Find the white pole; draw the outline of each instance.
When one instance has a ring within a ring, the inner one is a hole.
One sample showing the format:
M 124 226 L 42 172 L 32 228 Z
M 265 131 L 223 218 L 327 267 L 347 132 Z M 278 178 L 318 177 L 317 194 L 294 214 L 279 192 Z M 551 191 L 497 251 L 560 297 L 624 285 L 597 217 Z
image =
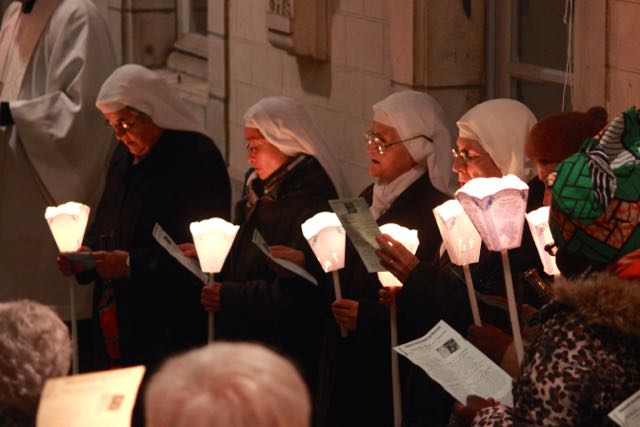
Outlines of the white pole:
M 75 294 L 75 282 L 73 278 L 70 278 L 69 283 L 70 308 L 71 314 L 71 336 L 73 348 L 72 371 L 74 375 L 78 374 L 79 370 L 78 347 L 77 319 L 76 313 Z
M 474 289 L 472 275 L 471 277 L 470 269 L 468 264 L 464 264 L 463 267 L 468 294 L 469 299 L 471 307 L 473 319 L 476 326 L 482 326 L 481 320 L 479 312 L 478 305 Z
M 210 343 L 214 341 L 214 312 L 209 310 L 208 315 L 208 343 Z M 208 277 L 207 284 L 212 286 L 214 283 L 214 274 L 212 273 L 208 273 Z
M 397 309 L 395 299 L 390 306 L 390 326 L 391 348 L 391 361 L 392 377 L 393 397 L 394 427 L 400 427 L 402 423 L 402 403 L 400 386 L 398 354 L 392 349 L 398 345 L 397 328 Z
M 517 358 L 519 364 L 522 362 L 524 350 L 518 317 L 517 309 L 515 300 L 511 270 L 507 250 L 502 250 L 501 252 L 505 281 L 509 312 L 513 335 Z
M 336 300 L 342 299 L 341 289 L 339 275 L 338 270 L 334 270 L 333 272 L 332 270 L 332 275 Z M 347 336 L 347 330 L 342 326 L 340 326 L 340 330 L 341 336 L 343 338 Z

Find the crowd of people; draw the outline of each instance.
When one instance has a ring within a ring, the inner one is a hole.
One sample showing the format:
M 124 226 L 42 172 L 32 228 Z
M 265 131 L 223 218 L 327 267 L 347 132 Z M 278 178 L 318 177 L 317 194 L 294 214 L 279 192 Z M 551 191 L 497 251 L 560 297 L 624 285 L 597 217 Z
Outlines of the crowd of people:
M 492 99 L 474 106 L 453 124 L 436 99 L 426 93 L 408 90 L 393 93 L 373 105 L 370 128 L 363 130 L 362 152 L 368 155 L 371 184 L 360 193 L 377 224 L 395 223 L 417 231 L 421 243 L 414 254 L 388 234 L 377 236 L 380 264 L 402 283 L 401 287 L 384 288 L 376 273 L 370 273 L 352 242 L 347 241 L 345 267 L 338 272 L 343 296 L 335 295 L 331 276 L 324 272 L 302 233 L 301 224 L 317 213 L 330 210 L 329 200 L 353 196 L 337 160 L 337 148 L 324 139 L 299 101 L 278 95 L 261 99 L 243 114 L 248 165 L 242 194 L 232 210 L 230 182 L 224 160 L 211 137 L 164 79 L 144 66 L 129 64 L 114 69 L 109 42 L 95 9 L 79 0 L 25 0 L 10 6 L 0 31 L 0 59 L 5 60 L 0 88 L 0 124 L 3 128 L 0 224 L 2 299 L 19 301 L 0 303 L 0 426 L 32 426 L 44 381 L 70 371 L 71 347 L 63 304 L 45 308 L 43 293 L 62 294 L 71 275 L 92 298 L 91 316 L 79 338 L 83 372 L 139 365 L 147 367 L 132 419 L 133 426 L 394 426 L 389 335 L 390 305 L 396 309 L 399 343 L 419 339 L 443 319 L 513 377 L 513 407 L 474 395 L 459 403 L 420 368 L 404 358 L 399 359 L 402 426 L 612 425 L 608 413 L 640 388 L 640 116 L 634 108 L 610 118 L 602 107 L 555 114 L 538 121 L 526 105 L 511 99 Z M 526 347 L 522 363 L 515 358 L 500 255 L 482 246 L 479 262 L 470 266 L 483 325 L 474 325 L 463 271 L 446 253 L 432 211 L 471 179 L 513 175 L 528 183 L 527 212 L 548 205 L 560 277 L 546 276 L 529 228 L 524 228 L 521 245 L 508 253 Z M 152 232 L 158 223 L 188 257 L 199 257 L 188 229 L 191 222 L 215 216 L 240 226 L 221 272 L 205 285 L 156 242 Z M 55 277 L 41 267 L 40 251 L 52 259 L 57 252 L 41 218 L 45 206 L 72 199 L 96 206 L 79 252 L 90 254 L 92 265 L 58 253 Z M 275 256 L 309 271 L 317 285 L 266 257 L 254 242 L 257 230 Z M 214 315 L 216 343 L 207 345 L 207 312 Z M 31 62 L 11 56 L 12 46 L 29 51 Z M 526 279 L 533 273 L 552 290 L 546 293 Z M 18 26 L 30 23 L 36 38 L 23 38 Z M 110 127 L 117 142 L 115 149 L 103 132 Z M 72 41 L 58 40 L 53 27 L 64 32 Z

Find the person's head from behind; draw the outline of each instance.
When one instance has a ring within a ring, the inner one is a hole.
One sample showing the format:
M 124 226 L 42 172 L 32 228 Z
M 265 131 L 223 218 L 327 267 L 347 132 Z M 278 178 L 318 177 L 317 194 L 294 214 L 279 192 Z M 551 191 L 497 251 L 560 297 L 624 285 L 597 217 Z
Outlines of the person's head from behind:
M 640 247 L 640 167 L 636 160 L 640 157 L 640 120 L 636 111 L 632 108 L 612 121 L 602 133 L 584 141 L 579 152 L 570 156 L 559 164 L 548 180 L 551 186 L 552 200 L 550 214 L 550 226 L 557 249 L 556 261 L 559 269 L 567 277 L 576 276 L 588 271 L 599 270 Z
M 40 395 L 45 382 L 49 378 L 66 375 L 69 370 L 72 352 L 68 329 L 53 310 L 36 302 L 21 300 L 22 301 L 0 303 L 0 424 L 9 421 L 19 425 L 31 423 L 35 416 Z
M 443 193 L 448 193 L 452 190 L 451 185 L 452 178 L 450 169 L 451 165 L 450 151 L 452 147 L 454 130 L 438 102 L 432 97 L 424 93 L 413 91 L 402 91 L 393 94 L 373 105 L 373 118 L 370 129 L 364 133 L 364 139 L 367 146 L 367 152 L 370 158 L 369 173 L 381 183 L 391 182 L 415 167 L 428 171 L 431 183 Z
M 586 113 L 577 111 L 559 113 L 551 115 L 539 121 L 529 132 L 525 145 L 525 152 L 528 158 L 534 162 L 539 179 L 544 182 L 548 176 L 562 160 L 579 151 L 582 144 L 587 138 L 594 136 L 607 125 L 607 111 L 601 107 L 592 107 Z
M 96 105 L 105 117 L 107 124 L 113 128 L 116 138 L 124 144 L 138 161 L 150 153 L 165 129 L 192 131 L 206 135 L 204 129 L 190 113 L 188 108 L 164 79 L 153 71 L 137 64 L 126 64 L 116 69 L 103 84 L 97 98 Z
M 300 375 L 292 363 L 267 348 L 255 344 L 243 343 L 216 343 L 169 359 L 151 379 L 145 393 L 145 411 L 148 427 L 261 427 L 308 426 L 310 421 L 310 401 L 308 392 Z
M 458 174 L 458 180 L 461 186 L 472 179 L 480 177 L 499 177 L 509 174 L 513 174 L 524 180 L 531 178 L 525 162 L 524 147 L 525 139 L 529 131 L 536 122 L 535 117 L 525 105 L 517 101 L 508 99 L 494 99 L 477 105 L 463 115 L 457 123 L 459 134 L 453 154 L 454 158 L 453 171 Z

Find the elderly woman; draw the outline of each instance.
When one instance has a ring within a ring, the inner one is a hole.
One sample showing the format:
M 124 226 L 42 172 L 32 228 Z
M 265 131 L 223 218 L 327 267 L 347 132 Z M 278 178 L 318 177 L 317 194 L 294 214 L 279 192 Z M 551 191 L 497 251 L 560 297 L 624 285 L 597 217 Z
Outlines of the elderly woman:
M 20 301 L 0 303 L 0 375 L 0 425 L 4 427 L 35 427 L 36 412 L 42 389 L 47 379 L 67 375 L 71 362 L 71 344 L 68 329 L 53 310 L 36 302 L 24 300 Z
M 108 172 L 104 191 L 82 249 L 90 252 L 96 267 L 87 269 L 77 262 L 71 263 L 62 253 L 57 259 L 64 274 L 77 273 L 80 283 L 95 281 L 94 302 L 95 368 L 144 364 L 152 368 L 169 354 L 206 342 L 206 317 L 199 308 L 200 284 L 159 245 L 153 236 L 154 225 L 159 224 L 174 240 L 190 241 L 189 222 L 216 216 L 228 218 L 230 209 L 230 185 L 225 165 L 220 153 L 207 133 L 191 115 L 187 107 L 161 77 L 144 67 L 130 64 L 119 68 L 104 82 L 96 103 L 121 143 L 113 154 Z
M 289 97 L 269 97 L 260 101 L 249 109 L 244 115 L 247 158 L 250 166 L 243 196 L 236 206 L 234 223 L 241 224 L 222 271 L 213 285 L 203 288 L 201 301 L 206 310 L 216 312 L 216 339 L 256 341 L 269 345 L 298 362 L 306 381 L 312 389 L 316 378 L 321 299 L 318 287 L 284 269 L 272 265 L 252 240 L 255 231 L 259 232 L 277 257 L 288 258 L 320 276 L 321 269 L 301 232 L 301 224 L 316 213 L 330 209 L 327 200 L 336 198 L 346 187 L 335 160 L 301 104 Z
M 370 175 L 376 180 L 362 194 L 378 224 L 395 223 L 418 231 L 420 241 L 417 256 L 428 262 L 435 258 L 441 242 L 431 209 L 447 200 L 452 189 L 451 158 L 450 154 L 454 137 L 453 127 L 437 101 L 429 95 L 413 91 L 403 91 L 391 95 L 373 106 L 373 119 L 370 130 L 365 133 Z M 376 274 L 368 272 L 353 247 L 348 245 L 346 267 L 342 272 L 343 299 L 336 301 L 332 307 L 337 324 L 349 330 L 348 338 L 338 338 L 336 325 L 332 329 L 332 346 L 324 351 L 331 357 L 325 362 L 332 381 L 327 387 L 324 405 L 328 405 L 326 425 L 351 425 L 386 426 L 393 424 L 392 409 L 388 310 L 377 302 L 377 294 L 381 286 Z M 422 372 L 413 372 L 413 368 L 402 361 L 403 386 L 434 401 L 434 407 L 441 407 L 442 399 L 450 404 L 445 393 Z M 429 414 L 407 398 L 404 410 L 405 419 L 422 425 L 430 419 L 435 419 L 440 414 Z M 412 324 L 399 318 L 399 331 L 401 342 L 418 337 Z
M 256 344 L 244 343 L 216 343 L 169 359 L 150 381 L 145 393 L 145 410 L 148 427 L 210 427 L 214 426 L 237 427 L 306 427 L 310 425 L 311 407 L 308 390 L 295 366 L 288 360 L 271 350 Z
M 639 199 L 638 158 L 640 120 L 634 107 L 612 122 L 602 136 L 588 140 L 579 152 L 558 165 L 552 191 L 551 229 L 558 247 L 558 265 L 564 274 L 579 274 L 575 280 L 562 280 L 554 285 L 554 299 L 540 313 L 540 332 L 528 348 L 513 390 L 513 409 L 475 397 L 474 406 L 463 411 L 467 415 L 473 415 L 479 407 L 487 406 L 473 420 L 473 426 L 549 425 L 560 426 L 592 426 L 615 425 L 606 415 L 640 387 L 640 276 L 638 251 L 640 247 Z M 611 271 L 588 274 L 612 263 Z M 579 272 L 576 264 L 566 261 L 582 258 Z

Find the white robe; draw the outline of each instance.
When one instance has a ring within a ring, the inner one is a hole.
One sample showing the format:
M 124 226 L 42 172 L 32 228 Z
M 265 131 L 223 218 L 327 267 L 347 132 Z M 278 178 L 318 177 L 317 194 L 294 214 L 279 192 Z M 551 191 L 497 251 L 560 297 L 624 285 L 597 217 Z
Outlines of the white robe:
M 115 68 L 115 58 L 106 25 L 90 0 L 62 0 L 45 27 L 30 59 L 17 99 L 9 102 L 15 123 L 0 140 L 4 144 L 0 168 L 0 300 L 27 298 L 55 307 L 64 319 L 70 319 L 68 283 L 71 279 L 63 278 L 56 265 L 55 259 L 58 251 L 44 218 L 44 210 L 51 202 L 58 204 L 73 200 L 87 204 L 94 208 L 102 192 L 104 176 L 113 146 L 112 132 L 104 124 L 104 119 L 94 105 L 101 85 Z M 91 287 L 84 286 L 76 288 L 76 302 L 79 319 L 91 317 Z M 9 7 L 3 20 L 3 30 L 9 16 L 15 15 L 22 4 L 16 2 Z M 50 0 L 37 0 L 32 13 L 36 13 L 39 6 Z M 2 37 L 11 37 L 8 31 L 3 31 Z

